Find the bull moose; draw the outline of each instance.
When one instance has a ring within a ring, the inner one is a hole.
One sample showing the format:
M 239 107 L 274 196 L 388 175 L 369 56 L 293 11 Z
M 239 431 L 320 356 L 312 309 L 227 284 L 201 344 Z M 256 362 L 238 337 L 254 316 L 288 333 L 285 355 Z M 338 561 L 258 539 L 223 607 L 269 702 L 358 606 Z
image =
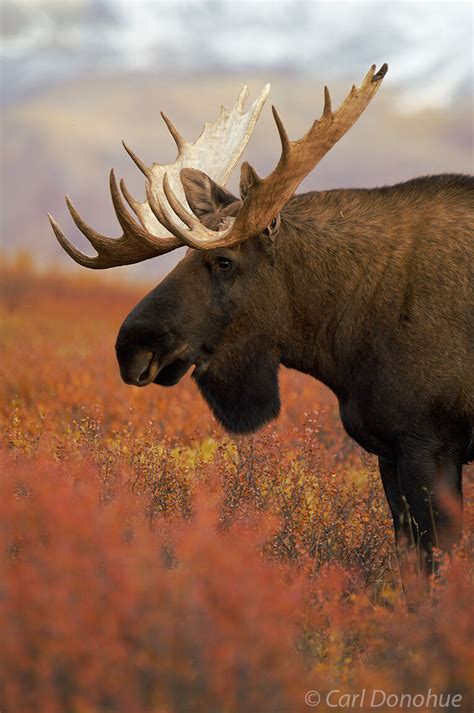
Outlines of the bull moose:
M 280 159 L 271 174 L 262 180 L 247 162 L 241 166 L 240 199 L 223 187 L 246 144 L 269 92 L 268 85 L 245 114 L 246 87 L 230 113 L 223 108 L 219 119 L 206 127 L 194 145 L 186 142 L 168 118 L 162 115 L 179 149 L 175 164 L 148 166 L 125 145 L 126 149 L 146 177 L 146 202 L 135 201 L 122 180 L 119 189 L 112 170 L 110 180 L 112 200 L 123 234 L 113 240 L 88 227 L 66 196 L 73 220 L 98 253 L 90 257 L 73 246 L 50 215 L 51 225 L 60 244 L 79 265 L 99 269 L 139 262 L 184 246 L 190 248 L 172 272 L 133 309 L 120 328 L 115 348 L 123 381 L 136 386 L 176 384 L 192 366 L 194 381 L 220 423 L 232 433 L 250 433 L 278 415 L 280 407 L 278 376 L 279 364 L 309 374 L 327 385 L 338 398 L 342 422 L 348 434 L 366 450 L 376 455 L 399 546 L 405 540 L 416 543 L 427 568 L 432 568 L 433 547 L 449 548 L 461 532 L 461 520 L 451 502 L 462 504 L 462 466 L 474 457 L 474 242 L 472 237 L 473 177 L 458 175 L 437 175 L 373 189 L 340 189 L 293 195 L 299 184 L 358 119 L 376 93 L 387 71 L 386 63 L 377 71 L 373 65 L 359 88 L 354 87 L 339 108 L 333 112 L 327 87 L 322 116 L 299 141 L 291 141 L 275 108 L 273 112 L 282 147 Z M 124 198 L 139 220 L 129 213 Z

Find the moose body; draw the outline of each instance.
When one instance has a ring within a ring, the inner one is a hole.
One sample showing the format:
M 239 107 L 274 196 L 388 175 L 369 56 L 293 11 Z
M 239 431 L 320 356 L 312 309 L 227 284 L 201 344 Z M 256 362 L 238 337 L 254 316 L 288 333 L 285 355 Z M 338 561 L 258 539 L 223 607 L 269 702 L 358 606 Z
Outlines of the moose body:
M 242 166 L 239 199 L 203 172 L 191 166 L 180 169 L 180 180 L 191 214 L 181 206 L 165 175 L 162 182 L 168 204 L 187 227 L 175 225 L 160 193 L 152 190 L 152 175 L 148 174 L 147 200 L 152 212 L 172 235 L 155 244 L 155 255 L 185 243 L 191 248 L 171 273 L 131 311 L 120 330 L 115 347 L 123 380 L 131 384 L 173 386 L 188 370 L 217 418 L 231 433 L 252 432 L 279 414 L 278 370 L 281 364 L 318 378 L 337 395 L 343 427 L 364 449 L 378 456 L 383 484 L 394 522 L 397 540 L 420 545 L 431 568 L 433 546 L 448 547 L 459 536 L 461 525 L 451 503 L 461 501 L 463 464 L 474 458 L 474 242 L 472 236 L 473 178 L 451 175 L 420 178 L 384 188 L 335 190 L 294 195 L 294 188 L 340 135 L 345 112 L 363 111 L 386 71 L 373 68 L 359 90 L 353 90 L 341 108 L 333 114 L 327 91 L 324 114 L 300 142 L 289 142 L 276 111 L 275 117 L 282 142 L 282 157 L 274 172 L 262 181 L 247 163 Z M 145 260 L 154 245 L 145 220 L 122 184 L 122 193 L 141 219 L 141 226 L 132 223 L 121 201 L 112 175 L 112 197 L 123 231 L 121 260 L 130 262 L 132 240 L 140 239 Z M 70 205 L 73 218 L 99 252 L 98 259 L 79 254 L 53 221 L 56 236 L 75 260 L 93 268 L 118 264 L 109 241 L 91 230 Z
M 421 178 L 381 189 L 337 190 L 295 196 L 283 207 L 277 232 L 248 241 L 233 250 L 218 249 L 204 253 L 191 249 L 176 269 L 134 309 L 124 323 L 117 338 L 117 353 L 123 378 L 126 382 L 172 385 L 195 363 L 193 378 L 218 419 L 231 432 L 254 431 L 279 413 L 278 370 L 280 364 L 307 373 L 326 384 L 338 397 L 342 422 L 348 434 L 367 451 L 379 456 L 381 476 L 398 535 L 407 535 L 425 546 L 458 536 L 456 522 L 445 526 L 441 504 L 436 505 L 436 490 L 460 498 L 462 465 L 474 457 L 474 248 L 471 219 L 474 178 L 449 175 Z M 205 224 L 214 225 L 240 208 L 240 200 L 195 175 L 187 190 L 188 201 Z M 161 367 L 156 375 L 148 370 L 151 352 Z

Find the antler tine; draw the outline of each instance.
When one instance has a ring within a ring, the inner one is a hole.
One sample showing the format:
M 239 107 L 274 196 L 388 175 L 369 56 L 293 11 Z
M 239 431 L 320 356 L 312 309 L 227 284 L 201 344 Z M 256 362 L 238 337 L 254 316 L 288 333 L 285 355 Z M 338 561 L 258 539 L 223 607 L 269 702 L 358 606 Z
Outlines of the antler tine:
M 160 112 L 161 115 L 178 148 L 178 154 L 181 154 L 185 147 L 186 143 L 185 139 L 181 135 L 172 122 L 164 113 L 165 112 Z
M 124 232 L 124 235 L 128 234 L 131 236 L 135 236 L 147 240 L 150 234 L 139 224 L 131 217 L 124 203 L 116 182 L 114 170 L 112 168 L 110 174 L 110 188 L 111 196 L 116 216 Z
M 323 115 L 321 115 L 325 118 L 332 116 L 332 104 L 331 99 L 330 92 L 327 86 L 325 86 L 324 89 L 324 104 Z
M 376 69 L 376 65 L 374 63 L 369 69 L 365 77 L 364 78 L 361 86 L 364 86 L 371 83 L 375 74 Z
M 182 233 L 184 232 L 179 226 L 175 225 L 159 197 L 154 195 L 149 181 L 146 182 L 146 191 L 147 201 L 153 213 L 162 226 L 166 228 L 169 232 L 184 243 L 187 244 Z
M 377 82 L 383 79 L 386 74 L 388 70 L 388 64 L 384 63 L 378 71 L 372 78 L 371 82 Z
M 147 250 L 154 250 L 154 256 L 160 255 L 182 246 L 181 243 L 172 237 L 161 237 L 155 236 L 150 233 L 140 224 L 135 221 L 128 211 L 123 201 L 112 169 L 110 173 L 110 187 L 112 200 L 117 218 L 123 230 L 123 235 L 121 239 L 124 244 L 138 244 Z M 123 179 L 121 179 L 120 185 L 124 196 L 127 200 L 132 198 L 126 187 Z M 107 243 L 108 250 L 113 241 L 109 239 Z
M 172 219 L 159 196 L 153 194 L 149 181 L 146 187 L 147 199 L 153 213 L 159 222 L 171 233 L 185 245 L 192 248 L 200 248 L 199 240 L 194 239 L 190 231 L 182 228 L 174 223 Z M 172 201 L 176 204 L 177 199 L 168 184 L 168 192 L 172 197 Z M 199 226 L 194 226 L 199 230 L 200 226 L 204 230 L 206 229 L 200 223 Z
M 272 112 L 277 128 L 280 137 L 282 148 L 282 159 L 286 158 L 289 154 L 291 149 L 291 143 L 289 139 L 288 135 L 282 121 L 275 107 L 272 104 Z
M 134 205 L 136 202 L 134 198 L 128 189 L 123 178 L 121 178 L 120 181 L 120 188 L 121 192 L 130 208 L 134 211 Z
M 66 203 L 72 218 L 77 227 L 88 240 L 97 252 L 106 245 L 108 238 L 100 234 L 87 224 L 78 212 L 68 195 L 65 196 Z
M 101 267 L 98 263 L 98 258 L 96 257 L 86 255 L 80 251 L 69 241 L 52 215 L 48 213 L 48 218 L 54 233 L 58 241 L 63 248 L 75 262 L 85 267 L 96 269 Z
M 133 151 L 125 142 L 126 141 L 122 140 L 122 144 L 124 148 L 134 162 L 137 166 L 148 179 L 151 174 L 151 170 Z
M 242 112 L 246 100 L 248 96 L 248 86 L 244 85 L 241 90 L 239 96 L 237 103 L 237 106 L 240 112 Z
M 163 181 L 163 189 L 166 197 L 171 207 L 176 214 L 185 224 L 188 228 L 192 229 L 202 225 L 199 220 L 182 205 L 173 191 L 170 184 L 168 174 L 165 173 Z

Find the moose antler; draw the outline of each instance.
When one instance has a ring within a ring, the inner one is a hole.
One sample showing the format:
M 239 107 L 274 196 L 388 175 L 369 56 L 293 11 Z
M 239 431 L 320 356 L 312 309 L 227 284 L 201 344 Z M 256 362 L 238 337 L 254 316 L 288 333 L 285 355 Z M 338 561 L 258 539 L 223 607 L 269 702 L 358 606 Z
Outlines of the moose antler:
M 249 92 L 246 86 L 242 89 L 238 99 L 229 113 L 222 106 L 219 118 L 212 124 L 206 123 L 200 137 L 192 144 L 185 140 L 166 116 L 162 116 L 177 145 L 178 155 L 174 164 L 162 165 L 155 163 L 149 168 L 124 142 L 125 149 L 147 178 L 147 194 L 157 200 L 162 206 L 165 202 L 164 183 L 165 174 L 173 187 L 173 195 L 178 195 L 181 204 L 186 205 L 186 199 L 179 176 L 182 169 L 192 167 L 203 171 L 221 185 L 225 184 L 248 142 L 271 88 L 267 84 L 247 112 L 242 111 Z M 77 249 L 68 239 L 52 216 L 48 214 L 55 235 L 66 252 L 77 262 L 85 267 L 100 269 L 135 263 L 160 255 L 183 246 L 183 242 L 165 229 L 157 220 L 148 203 L 135 200 L 128 191 L 123 180 L 120 183 L 121 194 L 112 170 L 110 176 L 110 187 L 113 205 L 123 232 L 119 238 L 112 238 L 102 235 L 89 226 L 81 217 L 67 195 L 66 202 L 75 224 L 86 237 L 97 252 L 97 256 L 88 256 Z M 136 221 L 127 210 L 121 193 L 140 221 Z
M 163 187 L 166 198 L 174 212 L 189 229 L 184 228 L 171 217 L 162 200 L 149 186 L 147 191 L 149 206 L 162 225 L 177 238 L 190 247 L 204 249 L 235 245 L 263 231 L 277 215 L 302 181 L 314 168 L 335 143 L 348 131 L 361 115 L 377 91 L 388 69 L 384 63 L 377 73 L 373 64 L 359 88 L 354 86 L 342 104 L 336 111 L 332 111 L 329 90 L 325 87 L 325 102 L 321 118 L 315 121 L 306 134 L 298 141 L 290 141 L 279 115 L 273 106 L 273 114 L 282 143 L 282 153 L 276 168 L 267 178 L 261 179 L 247 162 L 242 165 L 242 170 L 252 182 L 236 219 L 225 229 L 214 231 L 207 228 L 185 207 L 173 189 L 171 180 L 165 173 Z

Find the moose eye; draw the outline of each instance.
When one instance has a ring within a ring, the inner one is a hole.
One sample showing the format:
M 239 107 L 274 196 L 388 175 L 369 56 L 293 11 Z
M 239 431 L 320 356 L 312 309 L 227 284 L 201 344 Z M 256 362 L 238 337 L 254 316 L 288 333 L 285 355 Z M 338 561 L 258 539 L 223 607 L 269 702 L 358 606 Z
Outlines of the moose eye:
M 227 258 L 222 257 L 218 259 L 218 266 L 221 271 L 229 271 L 232 266 L 232 264 L 231 260 Z

